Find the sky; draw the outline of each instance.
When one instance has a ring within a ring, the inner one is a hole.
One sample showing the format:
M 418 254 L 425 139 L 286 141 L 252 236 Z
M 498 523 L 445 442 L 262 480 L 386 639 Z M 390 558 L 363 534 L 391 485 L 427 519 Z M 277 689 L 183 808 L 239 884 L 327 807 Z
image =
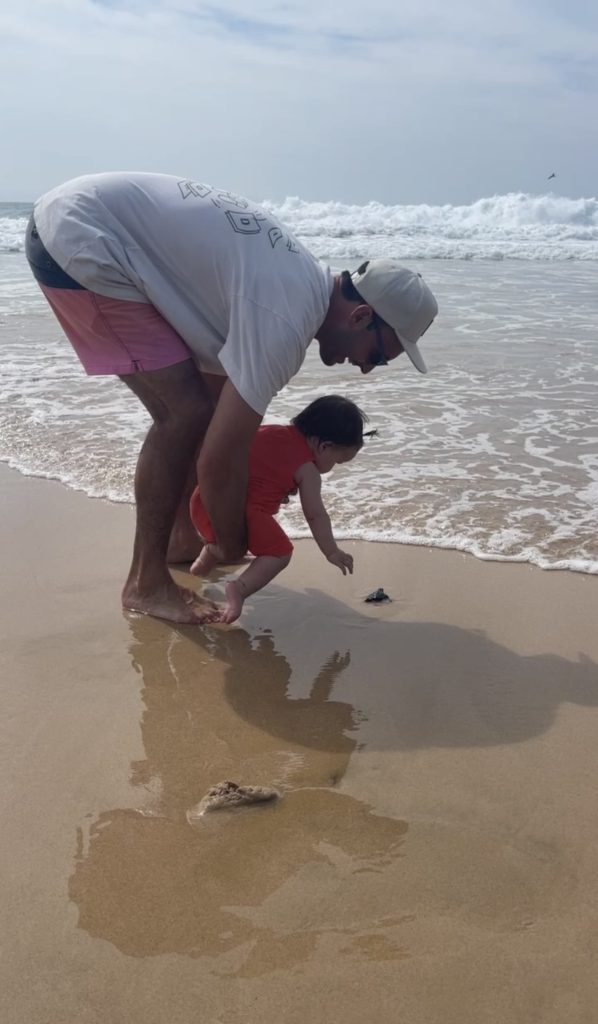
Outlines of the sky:
M 598 6 L 594 0 L 373 0 L 288 0 L 227 0 L 222 4 L 180 0 L 4 0 L 0 16 L 0 201 L 29 201 L 56 184 L 80 174 L 108 170 L 160 171 L 204 181 L 261 200 L 281 201 L 288 196 L 319 201 L 458 204 L 509 192 L 593 197 L 598 192 Z

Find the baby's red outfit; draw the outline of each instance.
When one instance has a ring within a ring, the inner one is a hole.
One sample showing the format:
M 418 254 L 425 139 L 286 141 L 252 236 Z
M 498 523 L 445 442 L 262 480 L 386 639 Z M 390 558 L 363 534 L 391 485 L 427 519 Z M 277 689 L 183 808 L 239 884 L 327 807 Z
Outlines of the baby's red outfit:
M 284 498 L 296 487 L 294 476 L 301 465 L 315 461 L 313 453 L 303 435 L 293 426 L 266 425 L 258 428 L 250 449 L 246 515 L 248 538 L 248 550 L 254 555 L 267 555 L 282 556 L 292 552 L 293 546 L 285 532 L 274 518 Z M 201 500 L 199 489 L 195 488 L 190 501 L 190 516 L 195 527 L 206 541 L 215 543 L 215 535 Z

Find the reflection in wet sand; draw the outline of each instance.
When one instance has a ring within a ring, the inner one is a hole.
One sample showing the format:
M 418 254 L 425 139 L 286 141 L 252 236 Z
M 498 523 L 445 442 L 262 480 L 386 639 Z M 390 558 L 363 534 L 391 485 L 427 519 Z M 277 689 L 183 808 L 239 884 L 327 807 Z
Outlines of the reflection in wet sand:
M 565 852 L 523 828 L 518 819 L 485 818 L 484 804 L 458 806 L 453 818 L 428 817 L 417 805 L 417 772 L 414 759 L 376 764 L 368 792 L 385 803 L 375 814 L 370 803 L 336 789 L 357 749 L 404 752 L 464 747 L 485 750 L 523 742 L 546 731 L 563 701 L 597 704 L 595 664 L 545 655 L 523 657 L 477 633 L 437 623 L 374 622 L 331 599 L 294 596 L 299 621 L 309 624 L 310 647 L 291 666 L 270 630 L 160 630 L 148 619 L 131 619 L 131 658 L 142 678 L 144 758 L 131 766 L 137 807 L 105 811 L 81 835 L 68 893 L 78 908 L 80 928 L 134 957 L 176 953 L 202 959 L 214 974 L 248 978 L 310 961 L 401 962 L 416 956 L 445 955 L 448 940 L 461 950 L 493 936 L 522 934 L 557 915 L 566 914 L 577 885 Z M 226 778 L 280 789 L 282 801 L 210 816 L 191 826 L 185 816 L 214 782 Z M 408 803 L 409 826 L 396 810 Z M 292 678 L 300 666 L 303 684 Z M 371 674 L 373 645 L 377 673 Z M 402 779 L 398 763 L 411 774 Z
M 207 819 L 198 827 L 125 809 L 103 813 L 92 827 L 87 851 L 80 851 L 68 894 L 79 907 L 79 925 L 91 935 L 109 940 L 125 954 L 143 956 L 174 952 L 215 958 L 217 970 L 256 974 L 310 957 L 322 933 L 338 933 L 351 943 L 355 928 L 350 896 L 356 873 L 366 871 L 378 876 L 398 857 L 407 826 L 402 822 L 373 815 L 363 803 L 331 790 L 300 790 L 288 793 L 279 805 L 250 809 Z M 359 923 L 359 934 L 381 925 L 388 912 L 383 891 Z M 276 904 L 269 915 L 266 901 L 284 888 L 284 914 Z M 259 907 L 260 921 L 253 915 Z
M 407 827 L 404 822 L 372 814 L 366 805 L 331 788 L 342 778 L 354 747 L 357 718 L 351 705 L 331 698 L 335 681 L 350 666 L 350 655 L 334 651 L 326 657 L 307 698 L 291 699 L 288 694 L 292 666 L 277 650 L 269 633 L 252 637 L 243 630 L 159 634 L 148 619 L 131 619 L 133 664 L 142 673 L 145 710 L 141 723 L 146 759 L 133 765 L 133 781 L 145 798 L 143 809 L 118 809 L 103 813 L 92 825 L 87 839 L 81 831 L 75 869 L 69 884 L 69 895 L 79 908 L 79 925 L 90 934 L 107 939 L 123 952 L 137 957 L 170 952 L 218 958 L 218 970 L 256 973 L 310 956 L 323 932 L 343 937 L 348 949 L 355 940 L 355 924 L 349 909 L 351 881 L 356 872 L 381 873 L 397 857 Z M 250 784 L 275 784 L 286 791 L 281 803 L 235 810 L 188 824 L 184 813 L 216 779 L 241 771 Z M 284 887 L 290 915 L 274 913 L 272 922 L 252 920 L 252 912 Z M 387 916 L 386 897 L 372 893 L 371 927 Z M 373 944 L 385 957 L 394 942 L 374 937 Z M 238 714 L 238 705 L 252 704 L 251 720 Z
M 333 785 L 342 778 L 356 743 L 356 730 L 362 719 L 349 703 L 333 699 L 334 684 L 350 665 L 350 654 L 327 650 L 306 698 L 292 700 L 288 693 L 292 672 L 290 662 L 276 650 L 272 636 L 263 633 L 252 637 L 242 629 L 156 633 L 154 625 L 143 619 L 131 620 L 131 659 L 144 680 L 141 692 L 145 707 L 140 726 L 146 758 L 132 765 L 132 783 L 148 790 L 156 800 L 151 809 L 178 818 L 202 798 L 211 785 L 229 777 L 242 783 L 286 788 L 290 785 Z

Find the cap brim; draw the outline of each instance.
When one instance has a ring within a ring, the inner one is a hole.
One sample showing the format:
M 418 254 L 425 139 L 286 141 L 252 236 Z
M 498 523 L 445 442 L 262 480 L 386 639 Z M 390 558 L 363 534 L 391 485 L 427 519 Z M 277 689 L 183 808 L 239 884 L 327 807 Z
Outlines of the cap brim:
M 406 354 L 414 366 L 420 373 L 424 374 L 428 373 L 426 365 L 419 349 L 418 348 L 416 343 L 410 342 L 403 338 L 395 331 L 396 334 Z

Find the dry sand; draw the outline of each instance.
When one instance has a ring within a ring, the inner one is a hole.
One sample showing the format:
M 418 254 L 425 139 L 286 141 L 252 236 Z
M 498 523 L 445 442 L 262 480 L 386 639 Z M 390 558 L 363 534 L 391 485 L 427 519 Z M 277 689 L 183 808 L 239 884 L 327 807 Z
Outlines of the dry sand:
M 133 517 L 130 507 L 110 505 L 0 467 L 2 519 L 2 817 L 0 918 L 4 932 L 0 992 L 2 1024 L 270 1024 L 370 1024 L 595 1024 L 598 1016 L 598 578 L 509 564 L 484 563 L 462 554 L 394 545 L 352 544 L 356 574 L 347 579 L 323 561 L 310 542 L 299 542 L 290 569 L 250 605 L 236 627 L 178 628 L 119 610 L 119 587 L 128 563 Z M 192 827 L 184 816 L 213 783 L 226 779 L 277 787 L 284 796 L 274 804 L 208 815 Z M 395 599 L 390 605 L 366 605 L 362 597 L 380 585 Z

